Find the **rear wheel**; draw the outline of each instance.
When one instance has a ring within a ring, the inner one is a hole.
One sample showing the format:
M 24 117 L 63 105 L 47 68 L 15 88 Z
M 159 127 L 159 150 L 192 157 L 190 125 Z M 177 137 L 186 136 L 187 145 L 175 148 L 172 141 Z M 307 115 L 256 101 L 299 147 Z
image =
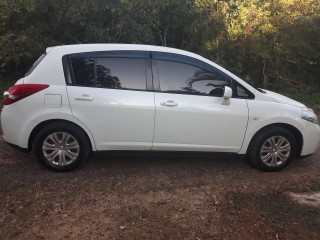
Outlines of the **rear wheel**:
M 256 168 L 265 171 L 277 171 L 282 169 L 288 165 L 295 155 L 297 150 L 297 142 L 293 134 L 285 128 L 273 126 L 262 130 L 256 134 L 252 140 L 247 153 L 247 157 L 250 163 Z
M 52 123 L 47 125 L 42 129 L 39 132 L 34 141 L 33 145 L 33 149 L 37 157 L 42 164 L 48 168 L 60 171 L 65 171 L 74 169 L 84 162 L 87 158 L 89 153 L 89 143 L 85 134 L 83 130 L 72 124 L 68 123 L 60 123 Z

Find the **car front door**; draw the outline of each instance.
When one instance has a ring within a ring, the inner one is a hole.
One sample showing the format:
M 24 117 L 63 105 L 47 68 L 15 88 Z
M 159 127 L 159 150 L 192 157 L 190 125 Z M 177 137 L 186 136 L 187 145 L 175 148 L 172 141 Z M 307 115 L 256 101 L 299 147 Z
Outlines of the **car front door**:
M 152 145 L 154 126 L 155 107 L 154 102 L 154 94 L 149 84 L 152 81 L 150 61 L 148 52 L 132 52 L 121 51 L 115 52 L 76 54 L 65 57 L 64 62 L 69 63 L 70 73 L 67 77 L 68 84 L 67 89 L 69 100 L 73 115 L 89 129 L 93 136 L 95 141 L 97 150 L 150 150 Z
M 245 99 L 236 98 L 232 98 L 229 104 L 225 104 L 222 97 L 225 86 L 231 86 L 232 80 L 225 74 L 220 71 L 197 60 L 187 57 L 181 57 L 178 55 L 159 53 L 153 53 L 152 67 L 155 86 L 158 90 L 155 94 L 155 101 L 156 109 L 154 138 L 152 150 L 202 151 L 237 152 L 241 147 L 245 135 L 248 119 L 248 107 Z

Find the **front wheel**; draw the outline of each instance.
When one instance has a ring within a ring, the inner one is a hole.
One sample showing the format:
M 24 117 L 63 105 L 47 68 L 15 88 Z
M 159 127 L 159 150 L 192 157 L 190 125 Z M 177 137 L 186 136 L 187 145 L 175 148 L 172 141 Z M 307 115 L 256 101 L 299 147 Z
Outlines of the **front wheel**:
M 70 123 L 60 123 L 53 123 L 49 124 L 40 130 L 34 141 L 33 145 L 33 149 L 37 157 L 42 164 L 48 168 L 60 171 L 65 171 L 74 169 L 84 162 L 87 158 L 89 153 L 89 144 L 86 136 L 83 130 Z
M 278 171 L 286 167 L 291 161 L 295 155 L 297 150 L 297 142 L 293 134 L 285 128 L 273 126 L 262 130 L 255 135 L 251 142 L 247 153 L 247 157 L 250 163 L 256 168 L 265 171 Z

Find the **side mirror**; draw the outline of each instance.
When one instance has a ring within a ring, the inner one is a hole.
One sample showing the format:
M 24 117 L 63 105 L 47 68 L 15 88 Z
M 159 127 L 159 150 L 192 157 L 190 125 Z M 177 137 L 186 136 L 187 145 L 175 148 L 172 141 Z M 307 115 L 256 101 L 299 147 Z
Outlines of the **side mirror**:
M 225 105 L 230 105 L 230 100 L 232 96 L 232 89 L 230 87 L 226 86 L 224 87 L 223 100 L 222 104 Z

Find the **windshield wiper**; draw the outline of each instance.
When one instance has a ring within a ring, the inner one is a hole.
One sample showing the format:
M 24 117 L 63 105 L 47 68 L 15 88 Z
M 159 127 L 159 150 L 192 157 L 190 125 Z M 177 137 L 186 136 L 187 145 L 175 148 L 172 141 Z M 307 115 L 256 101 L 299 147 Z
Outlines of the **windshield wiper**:
M 256 88 L 259 92 L 263 93 L 267 93 L 262 89 L 260 88 Z

